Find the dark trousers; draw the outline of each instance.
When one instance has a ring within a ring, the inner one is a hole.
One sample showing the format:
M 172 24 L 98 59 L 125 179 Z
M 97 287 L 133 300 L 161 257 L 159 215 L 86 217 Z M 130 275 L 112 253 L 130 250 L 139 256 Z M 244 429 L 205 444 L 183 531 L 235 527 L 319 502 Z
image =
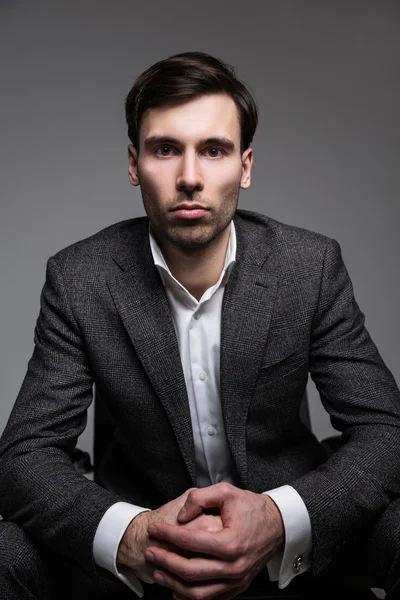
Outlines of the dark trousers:
M 379 587 L 392 594 L 391 599 L 400 598 L 400 589 L 396 583 L 400 576 L 400 498 L 391 503 L 363 536 L 343 547 L 326 569 L 315 578 L 308 573 L 296 577 L 285 590 L 279 590 L 276 583 L 269 581 L 266 568 L 256 579 L 248 591 L 237 598 L 262 598 L 342 598 L 344 585 L 352 598 L 366 598 L 364 591 L 371 587 Z M 91 600 L 131 600 L 138 596 L 108 572 L 100 570 L 98 574 L 89 574 L 78 565 L 40 546 L 21 528 L 12 522 L 0 521 L 0 596 L 2 600 Z M 156 584 L 150 585 L 144 584 L 146 600 L 172 598 L 172 592 Z M 393 593 L 397 586 L 399 592 Z

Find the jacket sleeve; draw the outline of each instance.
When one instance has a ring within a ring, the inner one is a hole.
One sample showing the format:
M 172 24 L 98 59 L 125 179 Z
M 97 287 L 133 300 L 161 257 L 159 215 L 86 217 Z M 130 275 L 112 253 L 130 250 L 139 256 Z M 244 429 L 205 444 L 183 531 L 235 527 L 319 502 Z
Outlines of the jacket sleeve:
M 342 433 L 342 445 L 327 462 L 291 483 L 303 499 L 311 519 L 313 548 L 311 557 L 312 573 L 316 574 L 328 564 L 342 543 L 352 538 L 381 512 L 400 492 L 400 394 L 394 378 L 384 363 L 364 324 L 364 317 L 355 300 L 351 281 L 342 259 L 339 244 L 330 239 L 326 249 L 320 287 L 319 299 L 312 326 L 309 370 L 325 408 L 329 412 L 333 427 Z
M 0 442 L 0 515 L 19 524 L 37 540 L 65 556 L 77 561 L 88 570 L 95 569 L 92 546 L 95 533 L 102 516 L 112 504 L 125 499 L 110 493 L 76 471 L 70 457 L 79 436 L 86 426 L 88 407 L 92 400 L 92 379 L 82 338 L 68 301 L 67 294 L 56 260 L 52 258 L 48 261 L 46 279 L 41 298 L 41 308 L 35 329 L 34 350 L 19 394 Z

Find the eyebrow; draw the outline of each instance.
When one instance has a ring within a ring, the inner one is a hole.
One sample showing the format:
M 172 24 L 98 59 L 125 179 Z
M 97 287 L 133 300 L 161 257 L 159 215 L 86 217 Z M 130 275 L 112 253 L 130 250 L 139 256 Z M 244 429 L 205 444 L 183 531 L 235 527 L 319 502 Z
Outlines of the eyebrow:
M 199 141 L 199 145 L 203 146 L 206 145 L 210 145 L 221 146 L 229 150 L 233 150 L 235 146 L 234 142 L 230 139 L 222 136 L 218 136 L 214 137 L 204 138 Z M 181 142 L 176 138 L 168 136 L 158 136 L 154 135 L 156 136 L 151 136 L 145 139 L 144 142 L 145 147 L 152 146 L 156 144 L 171 144 L 179 146 L 182 146 Z

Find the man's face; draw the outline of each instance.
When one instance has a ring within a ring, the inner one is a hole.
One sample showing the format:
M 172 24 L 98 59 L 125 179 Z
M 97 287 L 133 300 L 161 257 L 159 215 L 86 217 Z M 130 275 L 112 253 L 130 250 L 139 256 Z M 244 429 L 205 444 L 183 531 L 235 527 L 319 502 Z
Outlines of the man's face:
M 170 104 L 148 110 L 144 113 L 140 129 L 140 151 L 138 155 L 134 146 L 129 146 L 129 170 L 130 180 L 133 185 L 140 185 L 144 206 L 154 233 L 162 247 L 169 243 L 182 248 L 199 248 L 204 247 L 226 231 L 236 211 L 240 189 L 249 187 L 253 151 L 249 148 L 241 155 L 240 149 L 240 126 L 237 108 L 233 100 L 226 94 L 215 94 L 196 98 L 179 104 Z

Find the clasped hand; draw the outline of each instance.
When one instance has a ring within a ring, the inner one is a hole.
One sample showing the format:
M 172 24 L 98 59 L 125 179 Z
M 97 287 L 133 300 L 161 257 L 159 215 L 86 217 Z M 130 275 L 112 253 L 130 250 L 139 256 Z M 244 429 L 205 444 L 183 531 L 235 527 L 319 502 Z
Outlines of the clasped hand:
M 148 527 L 149 540 L 145 557 L 155 568 L 153 576 L 157 582 L 172 589 L 175 600 L 207 600 L 213 598 L 229 600 L 248 588 L 254 578 L 266 564 L 272 554 L 284 544 L 284 529 L 280 512 L 275 504 L 269 496 L 239 489 L 227 483 L 221 483 L 205 488 L 190 490 L 187 494 L 185 501 L 177 516 L 177 524 L 153 521 Z M 219 529 L 190 527 L 208 509 L 218 509 L 221 519 Z

